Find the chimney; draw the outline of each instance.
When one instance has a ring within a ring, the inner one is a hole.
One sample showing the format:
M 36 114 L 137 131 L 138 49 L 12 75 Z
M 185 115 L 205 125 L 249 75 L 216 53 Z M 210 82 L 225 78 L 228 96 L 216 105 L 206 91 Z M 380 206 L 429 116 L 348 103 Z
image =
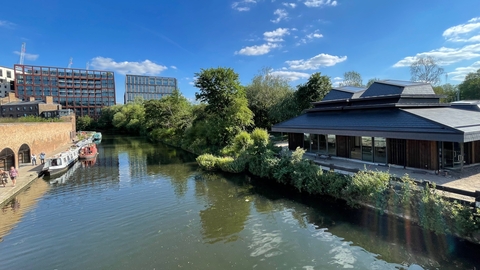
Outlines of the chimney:
M 35 97 L 29 97 L 29 101 L 31 102 L 35 101 Z
M 15 98 L 15 94 L 14 92 L 10 92 L 8 95 L 8 102 L 12 102 L 17 100 L 16 96 Z
M 46 99 L 45 102 L 47 104 L 53 104 L 53 97 L 51 96 L 46 96 L 45 99 Z

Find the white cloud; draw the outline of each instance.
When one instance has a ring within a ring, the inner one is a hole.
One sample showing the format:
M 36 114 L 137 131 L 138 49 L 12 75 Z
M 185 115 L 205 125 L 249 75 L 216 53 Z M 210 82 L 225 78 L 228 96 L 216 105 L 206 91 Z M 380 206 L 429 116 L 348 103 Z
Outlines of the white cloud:
M 283 40 L 282 36 L 288 35 L 290 34 L 288 28 L 278 28 L 275 30 L 270 32 L 266 32 L 262 35 L 264 35 L 264 40 L 266 40 L 268 42 L 282 42 Z
M 34 61 L 40 56 L 37 54 L 33 54 L 25 53 L 24 56 L 25 59 L 30 61 Z M 20 52 L 16 51 L 14 51 L 14 54 L 20 55 Z
M 312 7 L 329 6 L 335 6 L 337 5 L 337 1 L 327 0 L 307 0 L 303 3 L 308 7 Z
M 480 17 L 470 19 L 467 23 L 454 26 L 449 28 L 444 31 L 443 36 L 445 38 L 449 41 L 460 42 L 473 42 L 480 41 L 480 37 L 479 33 L 480 27 Z M 469 34 L 471 34 L 477 30 L 473 37 L 469 37 Z
M 274 15 L 277 15 L 277 18 L 273 20 L 270 21 L 274 23 L 278 23 L 282 20 L 287 18 L 288 14 L 284 9 L 277 9 L 276 11 L 275 9 Z
M 460 82 L 463 81 L 468 73 L 475 72 L 479 69 L 480 69 L 480 61 L 477 61 L 472 64 L 472 65 L 465 67 L 458 67 L 452 72 L 448 72 L 448 76 L 449 76 L 451 80 L 458 81 Z
M 408 67 L 415 61 L 420 57 L 424 57 L 429 56 L 433 57 L 438 60 L 438 65 L 448 65 L 465 60 L 469 60 L 475 58 L 480 57 L 480 43 L 465 46 L 461 48 L 449 48 L 443 47 L 427 52 L 418 53 L 414 56 L 408 56 L 394 64 L 393 67 Z
M 289 71 L 274 71 L 270 73 L 275 76 L 279 76 L 286 79 L 290 81 L 293 81 L 301 79 L 306 79 L 310 77 L 310 74 L 301 72 Z
M 296 44 L 297 46 L 303 44 L 305 44 L 314 39 L 318 38 L 322 38 L 323 36 L 322 34 L 318 33 L 319 31 L 318 29 L 313 32 L 309 34 L 306 35 L 305 38 L 300 39 Z
M 172 66 L 169 67 L 173 69 L 176 70 L 177 68 L 177 67 L 172 65 Z
M 248 56 L 257 55 L 263 55 L 269 53 L 271 49 L 275 48 L 280 47 L 280 45 L 275 43 L 266 43 L 266 44 L 250 46 L 243 48 L 239 51 L 236 51 L 235 54 L 248 55 Z
M 249 11 L 251 5 L 256 4 L 256 0 L 244 0 L 239 2 L 235 2 L 230 6 L 234 9 L 241 12 L 245 11 Z
M 13 23 L 8 21 L 2 20 L 0 20 L 0 27 L 11 28 L 15 27 L 16 25 Z
M 339 77 L 336 77 L 332 79 L 332 85 L 333 87 L 337 87 L 341 85 L 339 84 L 344 81 L 343 78 Z
M 287 7 L 294 8 L 296 7 L 296 4 L 294 3 L 283 3 L 281 4 Z
M 165 66 L 159 65 L 149 60 L 145 60 L 142 62 L 130 62 L 126 61 L 122 62 L 117 62 L 110 58 L 100 57 L 95 57 L 90 61 L 90 65 L 96 69 L 105 70 L 112 70 L 119 73 L 124 75 L 128 73 L 130 74 L 145 75 L 157 75 L 168 68 Z
M 289 66 L 290 69 L 299 70 L 307 70 L 312 69 L 310 70 L 321 68 L 319 67 L 324 67 L 333 66 L 338 63 L 340 63 L 346 60 L 348 56 L 342 56 L 342 57 L 325 54 L 322 53 L 315 56 L 309 59 L 305 60 L 301 59 L 302 60 L 296 60 L 286 61 L 286 62 Z

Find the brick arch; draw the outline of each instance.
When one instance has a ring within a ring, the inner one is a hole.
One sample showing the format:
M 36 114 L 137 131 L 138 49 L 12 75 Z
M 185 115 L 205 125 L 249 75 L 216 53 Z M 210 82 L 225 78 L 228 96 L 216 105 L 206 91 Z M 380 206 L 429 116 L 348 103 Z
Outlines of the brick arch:
M 29 145 L 25 143 L 19 147 L 19 148 L 17 156 L 18 156 L 18 163 L 19 167 L 22 163 L 30 163 L 31 151 L 31 149 Z
M 0 169 L 7 170 L 9 170 L 11 166 L 15 166 L 15 152 L 10 148 L 6 147 L 0 151 Z

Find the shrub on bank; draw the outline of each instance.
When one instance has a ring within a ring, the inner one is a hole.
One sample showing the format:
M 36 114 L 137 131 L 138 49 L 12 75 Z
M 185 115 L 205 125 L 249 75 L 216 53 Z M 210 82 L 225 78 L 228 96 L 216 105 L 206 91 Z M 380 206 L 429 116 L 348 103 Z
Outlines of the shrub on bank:
M 295 187 L 299 192 L 326 195 L 345 200 L 352 206 L 363 204 L 372 205 L 382 213 L 386 211 L 395 214 L 402 215 L 415 221 L 421 226 L 436 233 L 447 234 L 454 234 L 468 237 L 480 231 L 480 211 L 469 206 L 444 199 L 434 187 L 421 188 L 407 175 L 403 176 L 400 181 L 392 181 L 392 176 L 387 172 L 361 170 L 352 176 L 330 172 L 325 172 L 311 160 L 302 158 L 306 150 L 298 148 L 294 151 L 282 151 L 277 155 L 272 150 L 264 131 L 256 130 L 251 136 L 251 142 L 246 134 L 233 140 L 237 143 L 237 154 L 225 157 L 217 157 L 210 154 L 201 155 L 197 159 L 200 167 L 206 170 L 220 170 L 233 173 L 240 173 L 246 170 L 256 176 L 267 179 L 271 179 L 279 183 Z M 226 155 L 231 150 L 222 152 Z

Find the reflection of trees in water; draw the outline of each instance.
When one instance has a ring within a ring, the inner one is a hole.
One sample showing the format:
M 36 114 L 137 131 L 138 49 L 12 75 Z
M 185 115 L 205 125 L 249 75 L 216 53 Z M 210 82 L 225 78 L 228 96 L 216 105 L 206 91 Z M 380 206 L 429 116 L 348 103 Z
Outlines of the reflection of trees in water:
M 480 252 L 480 246 L 472 244 L 466 241 L 462 241 L 451 236 L 438 235 L 422 229 L 421 227 L 399 218 L 380 213 L 373 209 L 364 207 L 352 209 L 343 200 L 336 200 L 322 196 L 312 196 L 298 193 L 290 188 L 266 180 L 253 180 L 255 187 L 255 203 L 257 211 L 268 212 L 269 204 L 273 204 L 272 209 L 281 211 L 288 209 L 300 226 L 304 227 L 310 224 L 319 229 L 326 228 L 328 232 L 342 238 L 353 245 L 362 247 L 369 252 L 379 255 L 379 259 L 394 263 L 411 262 L 438 268 L 445 261 L 456 261 L 460 268 L 466 269 L 472 266 L 465 262 L 475 258 Z M 467 258 L 462 262 L 463 258 Z
M 188 184 L 189 180 L 194 174 L 198 167 L 196 163 L 176 163 L 172 164 L 168 164 L 155 166 L 147 166 L 147 173 L 150 175 L 161 175 L 170 180 L 170 182 L 174 190 L 175 194 L 178 198 L 183 197 L 187 193 L 188 189 Z
M 220 241 L 228 242 L 238 240 L 238 233 L 242 231 L 250 213 L 250 203 L 247 194 L 249 194 L 250 185 L 238 185 L 238 176 L 229 177 L 229 179 L 236 183 L 232 185 L 231 181 L 227 181 L 225 177 L 220 174 L 213 174 L 203 173 L 196 177 L 195 185 L 196 195 L 200 200 L 206 200 L 207 206 L 205 210 L 200 211 L 200 216 L 203 232 L 203 236 L 207 239 L 209 239 L 209 243 L 214 243 Z

